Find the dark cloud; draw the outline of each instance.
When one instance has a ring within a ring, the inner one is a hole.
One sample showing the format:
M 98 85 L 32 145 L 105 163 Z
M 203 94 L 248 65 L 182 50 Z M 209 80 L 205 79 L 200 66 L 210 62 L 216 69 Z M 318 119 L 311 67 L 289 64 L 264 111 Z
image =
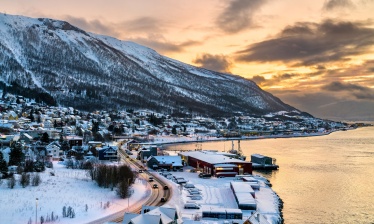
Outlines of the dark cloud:
M 265 86 L 278 85 L 283 82 L 300 76 L 299 74 L 289 73 L 282 73 L 284 74 L 273 75 L 271 78 L 267 79 L 264 76 L 258 75 L 253 76 L 251 80 L 255 82 L 257 84 L 261 86 Z
M 222 30 L 227 33 L 236 33 L 253 25 L 253 18 L 256 11 L 259 10 L 262 5 L 267 2 L 264 0 L 231 0 L 227 6 L 221 14 L 217 17 L 216 21 L 216 25 Z
M 305 91 L 299 92 L 294 93 L 287 90 L 268 90 L 273 94 L 278 97 L 284 102 L 293 106 L 300 110 L 305 111 L 317 117 L 336 120 L 374 120 L 374 114 L 371 112 L 374 111 L 374 101 L 364 100 L 359 100 L 347 99 L 344 97 L 337 95 L 331 94 L 331 92 L 322 91 L 305 93 Z
M 151 17 L 142 17 L 133 20 L 122 22 L 120 26 L 126 30 L 128 32 L 144 32 L 151 33 L 158 32 L 162 32 L 160 24 L 162 24 L 161 21 Z
M 153 49 L 160 53 L 182 52 L 184 51 L 186 47 L 193 46 L 201 44 L 199 41 L 190 40 L 180 43 L 175 43 L 171 41 L 167 40 L 162 36 L 158 35 L 152 36 L 154 35 L 151 35 L 146 38 L 142 37 L 134 38 L 127 39 L 129 40 L 148 47 Z
M 267 80 L 265 79 L 266 78 L 260 75 L 256 75 L 254 76 L 253 76 L 251 80 L 256 83 L 256 84 L 261 86 L 262 84 L 266 83 Z
M 359 90 L 359 91 L 363 90 L 367 90 L 369 88 L 358 85 L 349 83 L 336 82 L 332 82 L 322 87 L 323 90 L 334 91 L 350 91 Z
M 151 17 L 141 17 L 133 20 L 125 21 L 118 23 L 104 23 L 98 20 L 87 20 L 83 18 L 69 16 L 65 16 L 64 19 L 73 25 L 78 27 L 86 31 L 97 33 L 136 42 L 136 43 L 144 45 L 153 49 L 161 53 L 179 52 L 183 52 L 186 47 L 202 44 L 199 41 L 189 40 L 180 43 L 176 43 L 165 38 L 162 33 L 166 32 L 162 27 L 163 22 Z
M 78 27 L 86 31 L 112 36 L 118 36 L 119 34 L 116 30 L 113 24 L 103 24 L 101 21 L 97 20 L 90 20 L 90 21 L 83 18 L 69 16 L 65 16 L 64 19 L 73 25 Z
M 350 94 L 358 99 L 374 100 L 374 90 L 370 88 L 356 84 L 348 83 L 336 82 L 332 82 L 320 88 L 323 90 L 337 92 L 349 92 Z
M 349 0 L 330 0 L 326 1 L 323 7 L 324 10 L 329 11 L 337 9 L 345 8 L 349 8 L 350 9 L 354 8 L 354 4 Z
M 360 22 L 347 22 L 326 20 L 319 24 L 306 22 L 297 23 L 293 26 L 288 26 L 273 39 L 268 40 L 250 45 L 247 48 L 236 53 L 237 55 L 236 60 L 244 62 L 253 62 L 257 61 L 262 62 L 278 61 L 290 64 L 294 66 L 305 65 L 303 66 L 318 65 L 325 62 L 349 60 L 350 55 L 351 56 L 367 53 L 374 44 L 374 28 L 369 26 L 373 24 L 367 24 Z
M 223 55 L 218 55 L 206 54 L 206 53 L 199 56 L 195 59 L 194 58 L 193 63 L 197 64 L 202 67 L 207 69 L 216 71 L 221 72 L 230 73 L 230 68 L 232 67 L 232 63 L 230 61 L 227 56 Z

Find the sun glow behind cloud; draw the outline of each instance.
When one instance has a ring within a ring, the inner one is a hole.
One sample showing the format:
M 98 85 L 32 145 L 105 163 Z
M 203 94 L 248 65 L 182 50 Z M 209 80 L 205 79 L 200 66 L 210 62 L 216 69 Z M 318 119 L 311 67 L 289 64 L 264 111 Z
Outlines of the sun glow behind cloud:
M 184 62 L 214 70 L 240 75 L 255 82 L 262 87 L 289 103 L 318 116 L 319 101 L 312 97 L 318 97 L 323 105 L 333 105 L 333 101 L 340 102 L 347 97 L 358 102 L 364 101 L 372 103 L 374 111 L 374 101 L 371 97 L 374 84 L 374 19 L 372 15 L 374 8 L 374 0 L 324 0 L 308 1 L 286 0 L 281 1 L 243 0 L 207 0 L 203 1 L 195 0 L 186 1 L 162 0 L 125 1 L 114 0 L 109 3 L 95 0 L 89 2 L 68 0 L 57 2 L 42 0 L 25 1 L 17 0 L 10 1 L 0 0 L 4 12 L 34 17 L 47 17 L 65 20 L 87 31 L 114 36 L 120 39 L 133 41 L 154 49 L 160 53 Z M 354 88 L 345 83 L 353 84 L 363 88 Z M 355 91 L 353 95 L 349 97 L 349 91 Z M 329 89 L 323 86 L 334 87 Z

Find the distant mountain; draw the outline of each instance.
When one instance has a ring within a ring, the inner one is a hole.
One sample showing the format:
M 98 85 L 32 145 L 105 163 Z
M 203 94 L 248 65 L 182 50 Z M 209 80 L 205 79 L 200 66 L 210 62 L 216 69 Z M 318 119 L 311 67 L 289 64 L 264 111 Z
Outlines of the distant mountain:
M 24 95 L 34 95 L 60 105 L 69 106 L 84 110 L 105 109 L 150 109 L 162 112 L 198 113 L 210 115 L 229 115 L 239 112 L 247 114 L 261 114 L 280 111 L 297 111 L 296 109 L 284 103 L 269 93 L 262 90 L 253 82 L 238 76 L 211 71 L 186 64 L 161 55 L 155 51 L 135 43 L 86 32 L 66 22 L 43 18 L 36 19 L 20 16 L 0 14 L 0 80 L 7 91 L 16 90 Z

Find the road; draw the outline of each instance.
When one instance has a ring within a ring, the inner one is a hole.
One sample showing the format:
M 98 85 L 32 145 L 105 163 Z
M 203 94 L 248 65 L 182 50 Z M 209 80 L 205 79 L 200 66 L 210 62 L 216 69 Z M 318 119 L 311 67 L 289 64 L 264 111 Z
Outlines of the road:
M 132 204 L 128 209 L 127 207 L 120 211 L 113 214 L 88 223 L 89 224 L 100 224 L 110 222 L 122 223 L 123 219 L 125 213 L 141 213 L 141 207 L 144 205 L 156 206 L 160 206 L 167 202 L 171 198 L 172 194 L 171 189 L 165 190 L 164 191 L 163 186 L 168 186 L 170 189 L 170 186 L 162 180 L 153 175 L 148 170 L 144 170 L 143 173 L 139 173 L 140 177 L 147 180 L 152 176 L 155 180 L 149 183 L 151 187 L 151 194 L 137 202 L 138 203 Z M 138 171 L 143 170 L 143 166 L 137 161 L 128 157 L 128 155 L 121 149 L 118 150 L 121 160 L 121 161 Z M 159 188 L 152 188 L 153 184 L 157 184 Z M 161 202 L 161 197 L 165 198 L 166 202 Z

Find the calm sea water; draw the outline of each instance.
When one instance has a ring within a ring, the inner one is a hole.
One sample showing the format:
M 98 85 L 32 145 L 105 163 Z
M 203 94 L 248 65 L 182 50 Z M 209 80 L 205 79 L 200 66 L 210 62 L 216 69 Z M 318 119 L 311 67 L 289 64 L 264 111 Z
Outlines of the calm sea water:
M 348 131 L 336 132 L 326 136 L 312 137 L 265 139 L 241 141 L 241 148 L 249 161 L 251 154 L 258 153 L 276 158 L 280 169 L 276 171 L 260 173 L 269 179 L 273 185 L 273 190 L 277 192 L 284 202 L 283 215 L 286 224 L 311 223 L 374 223 L 374 127 L 369 127 Z M 202 149 L 215 149 L 221 151 L 231 149 L 231 141 L 227 142 L 208 142 L 202 144 Z M 195 143 L 175 146 L 169 146 L 169 149 L 196 149 Z M 234 141 L 236 148 L 238 141 Z

